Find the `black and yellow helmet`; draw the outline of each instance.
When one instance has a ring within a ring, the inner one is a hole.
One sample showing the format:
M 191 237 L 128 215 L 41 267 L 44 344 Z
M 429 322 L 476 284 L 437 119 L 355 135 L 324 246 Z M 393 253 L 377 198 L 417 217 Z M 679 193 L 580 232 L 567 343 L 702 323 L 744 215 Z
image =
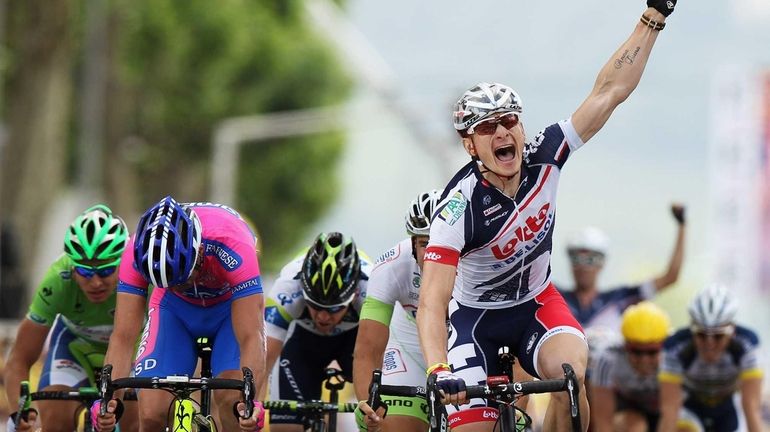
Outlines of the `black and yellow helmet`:
M 338 232 L 319 233 L 304 259 L 300 275 L 302 283 L 304 298 L 311 303 L 324 308 L 348 305 L 355 297 L 357 286 L 361 272 L 361 264 L 355 243 L 353 239 Z

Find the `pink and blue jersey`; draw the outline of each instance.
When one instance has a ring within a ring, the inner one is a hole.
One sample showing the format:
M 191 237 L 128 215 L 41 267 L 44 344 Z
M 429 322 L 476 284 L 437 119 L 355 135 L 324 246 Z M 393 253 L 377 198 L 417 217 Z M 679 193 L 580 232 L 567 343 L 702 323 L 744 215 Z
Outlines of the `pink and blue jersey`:
M 230 299 L 235 299 L 262 292 L 260 273 L 256 253 L 256 239 L 246 223 L 234 210 L 222 205 L 207 203 L 188 204 L 200 218 L 202 229 L 203 263 L 193 283 L 182 291 L 168 290 L 188 302 L 203 307 L 211 306 Z M 118 292 L 147 296 L 148 290 L 148 283 L 136 268 L 133 255 L 134 237 L 133 235 L 123 254 L 119 271 L 119 279 Z
M 222 205 L 206 203 L 186 204 L 193 209 L 201 221 L 203 256 L 203 263 L 191 284 L 171 289 L 155 287 L 148 302 L 147 318 L 134 363 L 134 374 L 139 377 L 145 377 L 193 374 L 197 363 L 196 338 L 205 337 L 213 342 L 211 365 L 214 377 L 226 370 L 239 370 L 240 350 L 233 328 L 231 314 L 232 303 L 241 298 L 262 293 L 261 279 L 256 252 L 256 238 L 237 212 Z M 138 271 L 133 261 L 133 236 L 120 262 L 118 292 L 144 296 L 148 295 L 148 283 Z

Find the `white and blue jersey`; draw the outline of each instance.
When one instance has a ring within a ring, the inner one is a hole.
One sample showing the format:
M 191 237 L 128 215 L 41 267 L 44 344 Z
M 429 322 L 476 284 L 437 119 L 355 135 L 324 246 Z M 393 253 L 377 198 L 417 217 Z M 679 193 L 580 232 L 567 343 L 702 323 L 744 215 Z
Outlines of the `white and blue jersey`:
M 654 295 L 656 291 L 655 283 L 651 280 L 639 285 L 623 286 L 608 290 L 599 292 L 590 304 L 584 307 L 579 302 L 575 291 L 558 289 L 569 306 L 572 313 L 587 332 L 593 328 L 601 327 L 619 331 L 623 314 L 626 308 L 643 300 L 650 300 Z
M 514 197 L 508 196 L 484 179 L 477 162 L 472 161 L 458 172 L 446 188 L 431 225 L 430 240 L 424 259 L 458 266 L 453 296 L 459 303 L 467 306 L 489 308 L 503 308 L 526 302 L 534 298 L 551 284 L 550 258 L 552 251 L 552 237 L 555 221 L 557 188 L 561 169 L 571 153 L 584 145 L 569 119 L 548 127 L 537 135 L 534 141 L 526 145 L 520 185 Z
M 680 420 L 698 424 L 707 430 L 724 431 L 736 431 L 742 428 L 743 416 L 740 404 L 736 403 L 735 396 L 743 379 L 761 378 L 763 374 L 758 356 L 759 350 L 759 339 L 755 332 L 745 327 L 736 326 L 734 334 L 722 356 L 714 362 L 705 362 L 698 354 L 693 339 L 693 335 L 689 327 L 679 330 L 664 342 L 664 355 L 659 378 L 659 382 L 679 383 L 686 394 L 679 416 Z
M 455 374 L 469 384 L 480 384 L 490 375 L 499 375 L 501 371 L 497 361 L 497 349 L 508 345 L 528 374 L 541 378 L 536 366 L 539 350 L 545 340 L 557 333 L 570 333 L 583 338 L 582 329 L 551 282 L 552 235 L 555 224 L 557 188 L 561 170 L 568 157 L 583 144 L 570 119 L 551 125 L 537 135 L 534 141 L 525 145 L 519 188 L 512 198 L 484 179 L 476 161 L 471 162 L 460 170 L 448 184 L 432 219 L 429 242 L 424 260 L 457 267 L 452 296 L 448 309 L 450 322 L 447 359 Z M 483 399 L 474 399 L 459 408 L 448 407 L 450 427 L 455 427 L 474 420 L 462 418 L 468 408 L 484 407 L 488 402 Z

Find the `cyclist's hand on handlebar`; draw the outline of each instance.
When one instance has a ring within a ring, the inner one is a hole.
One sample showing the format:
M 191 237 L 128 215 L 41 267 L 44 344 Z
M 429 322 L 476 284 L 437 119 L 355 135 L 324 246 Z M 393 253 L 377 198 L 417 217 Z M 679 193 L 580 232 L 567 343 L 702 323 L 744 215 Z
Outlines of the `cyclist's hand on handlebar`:
M 236 404 L 235 409 L 239 423 L 240 430 L 244 432 L 257 432 L 263 430 L 265 423 L 265 410 L 261 402 L 257 401 L 254 401 L 254 407 L 251 418 L 242 418 L 246 413 L 245 411 L 246 407 L 245 403 L 241 401 Z
M 360 431 L 377 432 L 381 430 L 383 420 L 387 410 L 383 407 L 378 408 L 376 412 L 370 407 L 366 401 L 360 401 L 355 412 L 356 421 Z
M 100 415 L 100 409 L 102 401 L 99 399 L 94 402 L 90 408 L 90 414 L 91 422 L 97 432 L 106 432 L 113 431 L 123 412 L 124 408 L 120 399 L 111 399 L 107 405 L 107 413 L 103 416 Z
M 458 405 L 462 403 L 466 402 L 466 385 L 463 379 L 447 369 L 438 369 L 432 372 L 432 373 L 436 375 L 436 388 L 440 391 L 442 398 L 442 403 Z
M 31 432 L 33 429 L 33 425 L 35 424 L 38 412 L 33 408 L 29 408 L 31 409 L 24 410 L 21 420 L 20 420 L 18 428 L 15 425 L 16 416 L 19 416 L 18 412 L 12 413 L 9 417 L 6 428 L 7 432 Z

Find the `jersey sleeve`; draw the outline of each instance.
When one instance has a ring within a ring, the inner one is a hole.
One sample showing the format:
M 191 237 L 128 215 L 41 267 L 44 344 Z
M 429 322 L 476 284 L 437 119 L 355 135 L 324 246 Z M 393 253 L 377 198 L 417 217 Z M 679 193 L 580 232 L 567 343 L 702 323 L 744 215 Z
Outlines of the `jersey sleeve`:
M 66 255 L 62 255 L 47 270 L 36 291 L 27 313 L 25 317 L 38 324 L 51 327 L 59 311 L 59 307 L 56 296 L 62 288 L 62 283 L 69 283 L 71 280 L 71 261 Z
M 367 319 L 379 322 L 386 326 L 389 326 L 391 321 L 394 308 L 394 304 L 386 303 L 368 296 L 364 302 L 360 317 L 360 319 Z
M 537 134 L 532 142 L 527 143 L 526 150 L 528 154 L 529 163 L 534 165 L 539 164 L 549 164 L 558 166 L 560 170 L 570 155 L 584 144 L 573 126 L 571 118 L 549 126 Z
M 669 337 L 664 341 L 663 348 L 663 353 L 660 370 L 658 376 L 658 382 L 679 383 L 683 382 L 684 371 L 684 367 L 680 358 L 679 354 L 686 340 L 689 336 L 685 333 L 681 331 Z
M 613 365 L 617 360 L 618 353 L 615 349 L 607 348 L 609 349 L 602 350 L 596 359 L 591 375 L 591 385 L 597 387 L 610 388 L 614 388 L 615 386 L 612 379 L 612 373 Z
M 263 292 L 254 238 L 245 228 L 240 236 L 230 239 L 229 244 L 222 243 L 214 241 L 206 243 L 206 254 L 215 254 L 220 264 L 224 268 L 226 281 L 232 288 L 233 300 Z
M 298 267 L 296 262 L 293 262 L 284 267 L 279 277 L 275 282 L 270 291 L 266 302 L 265 313 L 265 326 L 267 336 L 278 340 L 285 341 L 289 327 L 293 320 L 299 318 L 305 307 L 305 303 L 302 294 L 301 282 L 292 275 L 290 271 L 286 271 L 288 267 Z
M 762 378 L 763 374 L 763 370 L 761 366 L 759 343 L 758 335 L 754 332 L 744 327 L 738 327 L 737 330 L 736 338 L 744 349 L 744 353 L 740 360 L 740 379 Z
M 139 272 L 134 262 L 134 256 L 133 252 L 134 248 L 135 234 L 132 234 L 128 244 L 124 250 L 121 259 L 118 274 L 119 280 L 117 290 L 119 292 L 143 296 L 147 298 L 148 292 L 148 283 Z
M 459 261 L 460 252 L 465 245 L 465 227 L 471 208 L 469 199 L 470 191 L 465 192 L 462 187 L 458 187 L 448 193 L 445 198 L 439 204 L 431 224 L 430 233 L 430 240 L 424 257 L 425 261 L 432 261 L 456 266 Z
M 398 298 L 398 282 L 392 269 L 401 253 L 406 253 L 402 249 L 400 243 L 384 254 L 376 261 L 368 282 L 366 294 L 367 298 L 373 298 L 383 303 L 391 305 L 395 305 Z

